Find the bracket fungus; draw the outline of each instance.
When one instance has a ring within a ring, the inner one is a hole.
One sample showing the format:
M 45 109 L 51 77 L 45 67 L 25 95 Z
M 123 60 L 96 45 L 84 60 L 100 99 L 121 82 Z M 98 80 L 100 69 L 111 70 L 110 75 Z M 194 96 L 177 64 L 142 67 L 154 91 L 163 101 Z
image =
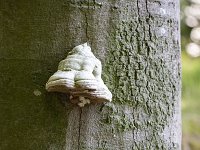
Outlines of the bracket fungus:
M 72 50 L 66 58 L 60 62 L 58 67 L 58 71 L 56 72 L 51 76 L 46 84 L 46 90 L 49 92 L 59 92 L 66 93 L 70 94 L 70 101 L 73 103 L 77 104 L 81 107 L 84 107 L 85 104 L 95 103 L 110 102 L 112 99 L 112 95 L 111 93 L 106 86 L 101 78 L 102 66 L 100 61 L 95 57 L 87 43 L 84 44 L 80 45 L 79 45 L 73 48 Z

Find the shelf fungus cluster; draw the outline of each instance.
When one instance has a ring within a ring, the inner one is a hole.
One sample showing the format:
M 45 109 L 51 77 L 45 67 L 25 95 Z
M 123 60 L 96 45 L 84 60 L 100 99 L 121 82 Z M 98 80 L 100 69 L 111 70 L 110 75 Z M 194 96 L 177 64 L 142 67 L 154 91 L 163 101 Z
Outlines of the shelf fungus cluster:
M 60 62 L 58 67 L 58 71 L 56 72 L 51 76 L 46 84 L 46 90 L 50 92 L 59 92 L 66 93 L 70 94 L 70 101 L 73 103 L 77 104 L 81 107 L 84 107 L 84 105 L 92 103 L 96 103 L 109 102 L 112 100 L 112 95 L 111 93 L 106 86 L 101 78 L 101 74 L 102 70 L 101 62 L 95 57 L 91 50 L 90 46 L 88 46 L 86 42 L 85 44 L 79 45 L 73 48 L 72 50 L 66 58 Z

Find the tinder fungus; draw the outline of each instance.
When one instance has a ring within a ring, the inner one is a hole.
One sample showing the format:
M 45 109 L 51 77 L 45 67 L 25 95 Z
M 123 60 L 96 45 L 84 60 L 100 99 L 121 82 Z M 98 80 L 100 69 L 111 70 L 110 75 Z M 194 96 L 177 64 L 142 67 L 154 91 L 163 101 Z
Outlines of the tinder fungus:
M 91 50 L 90 46 L 88 46 L 86 42 L 85 44 L 79 45 L 73 48 L 72 50 L 66 58 L 60 62 L 58 67 L 58 71 L 56 72 L 51 76 L 46 84 L 46 90 L 50 92 L 60 92 L 70 94 L 70 99 L 72 103 L 75 103 L 82 107 L 86 104 L 92 103 L 96 103 L 109 102 L 112 100 L 112 95 L 111 93 L 106 86 L 101 78 L 102 67 L 101 63 L 94 55 Z

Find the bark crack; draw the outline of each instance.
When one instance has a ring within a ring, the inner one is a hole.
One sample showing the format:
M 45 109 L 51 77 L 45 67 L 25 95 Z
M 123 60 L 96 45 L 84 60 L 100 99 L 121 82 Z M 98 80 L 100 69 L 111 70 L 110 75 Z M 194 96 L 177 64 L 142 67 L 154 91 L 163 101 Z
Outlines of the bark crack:
M 89 41 L 88 30 L 88 25 L 89 27 L 88 21 L 87 12 L 85 12 L 85 18 L 86 26 L 85 30 L 86 36 L 87 41 Z
M 87 12 L 88 11 L 89 13 L 90 5 L 90 1 L 88 0 L 88 7 L 87 11 L 86 10 L 85 15 L 86 27 L 85 31 L 86 33 L 86 37 L 87 41 L 89 41 L 88 30 L 89 23 L 88 22 Z
M 81 130 L 82 122 L 81 124 L 82 112 L 82 108 L 80 108 L 79 122 L 79 126 L 78 135 L 78 150 L 80 150 L 80 146 L 81 144 L 80 140 L 81 136 Z
M 151 29 L 150 20 L 151 16 L 149 11 L 148 8 L 148 0 L 145 1 L 146 5 L 146 10 L 148 14 L 148 19 L 147 24 L 148 22 L 148 26 L 149 30 L 148 28 L 149 34 L 150 42 L 152 37 L 151 36 Z
M 87 2 L 87 7 L 86 5 L 87 10 L 84 10 L 84 7 L 83 9 L 80 2 L 79 7 L 79 9 L 83 14 L 85 18 L 85 31 L 87 43 L 89 41 L 88 28 L 89 26 L 87 13 L 89 12 L 90 7 L 89 0 Z
M 138 18 L 140 18 L 139 8 L 139 4 L 138 0 L 137 1 L 137 8 Z

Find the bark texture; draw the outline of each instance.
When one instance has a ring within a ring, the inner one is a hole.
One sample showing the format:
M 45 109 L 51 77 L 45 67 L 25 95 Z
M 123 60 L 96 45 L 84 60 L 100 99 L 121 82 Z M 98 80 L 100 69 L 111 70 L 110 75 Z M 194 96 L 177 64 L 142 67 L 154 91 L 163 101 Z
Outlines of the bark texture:
M 179 0 L 173 0 L 61 0 L 57 1 L 47 0 L 28 2 L 22 0 L 18 2 L 10 1 L 1 1 L 0 9 L 1 25 L 1 45 L 0 66 L 1 73 L 0 84 L 1 88 L 0 101 L 5 105 L 0 105 L 1 124 L 3 139 L 0 144 L 1 149 L 16 147 L 23 149 L 55 149 L 78 150 L 161 150 L 181 150 L 180 93 L 180 55 L 179 22 Z M 45 93 L 44 85 L 50 75 L 56 70 L 59 60 L 63 59 L 72 48 L 89 40 L 89 42 L 95 55 L 102 61 L 103 69 L 103 78 L 113 95 L 113 103 L 90 105 L 83 108 L 79 108 L 69 103 L 67 96 L 56 93 Z M 13 132 L 15 136 L 9 134 Z M 21 144 L 21 140 L 26 141 Z

